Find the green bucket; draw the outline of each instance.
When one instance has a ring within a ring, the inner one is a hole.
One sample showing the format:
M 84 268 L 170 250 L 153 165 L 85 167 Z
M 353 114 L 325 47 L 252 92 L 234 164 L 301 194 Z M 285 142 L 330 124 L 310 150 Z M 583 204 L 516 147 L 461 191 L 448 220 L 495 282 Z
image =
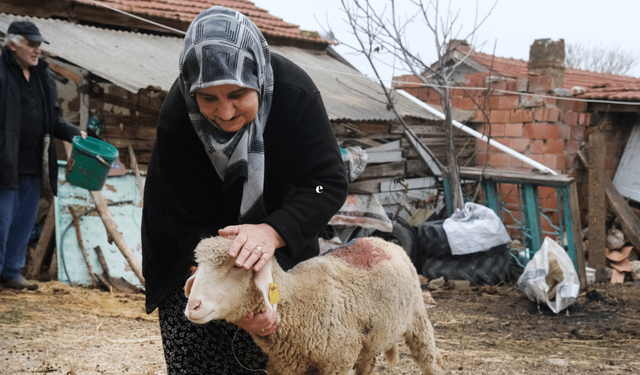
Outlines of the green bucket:
M 119 155 L 118 150 L 112 145 L 96 138 L 88 137 L 84 139 L 80 136 L 75 136 L 72 143 L 73 147 L 70 159 L 67 165 L 66 172 L 66 178 L 69 183 L 86 189 L 92 191 L 98 191 L 102 189 L 105 183 L 112 164 L 116 160 Z

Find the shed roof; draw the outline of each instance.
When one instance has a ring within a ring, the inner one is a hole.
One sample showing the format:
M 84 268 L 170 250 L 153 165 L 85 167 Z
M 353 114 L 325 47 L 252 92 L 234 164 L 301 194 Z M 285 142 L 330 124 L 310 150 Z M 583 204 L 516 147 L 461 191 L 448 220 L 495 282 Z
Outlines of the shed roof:
M 579 69 L 567 67 L 565 69 L 563 87 L 569 89 L 578 86 L 586 88 L 607 84 L 625 85 L 632 84 L 640 84 L 640 79 L 634 77 L 610 74 L 611 73 L 600 73 Z M 527 60 L 517 59 L 500 57 L 472 50 L 469 55 L 469 58 L 485 67 L 486 69 L 506 77 L 520 77 L 529 75 Z M 460 44 L 456 48 L 462 56 L 466 55 L 469 51 L 469 45 Z
M 169 19 L 182 21 L 188 25 L 201 12 L 215 5 L 223 6 L 237 10 L 252 20 L 266 36 L 274 36 L 302 40 L 309 42 L 329 44 L 333 42 L 321 38 L 315 33 L 304 33 L 298 25 L 284 21 L 283 19 L 270 14 L 267 10 L 257 7 L 253 2 L 246 0 L 162 0 L 158 1 L 150 0 L 145 1 L 133 0 L 73 0 L 73 2 L 81 3 L 91 6 L 99 7 L 98 2 L 120 10 L 142 16 L 150 16 L 156 19 Z
M 64 59 L 134 93 L 141 89 L 153 87 L 168 91 L 178 74 L 178 59 L 184 43 L 181 38 L 163 37 L 131 32 L 117 31 L 81 25 L 59 20 L 34 18 L 4 14 L 0 14 L 0 31 L 5 32 L 12 21 L 18 19 L 28 19 L 36 24 L 50 44 L 42 44 L 44 53 Z M 378 84 L 357 71 L 325 53 L 292 47 L 272 46 L 272 50 L 283 55 L 296 63 L 310 75 L 320 90 L 330 119 L 352 121 L 388 121 L 396 119 L 394 113 L 387 110 L 382 90 Z M 397 97 L 397 109 L 402 116 L 410 116 L 435 121 L 441 121 L 432 114 L 405 98 Z

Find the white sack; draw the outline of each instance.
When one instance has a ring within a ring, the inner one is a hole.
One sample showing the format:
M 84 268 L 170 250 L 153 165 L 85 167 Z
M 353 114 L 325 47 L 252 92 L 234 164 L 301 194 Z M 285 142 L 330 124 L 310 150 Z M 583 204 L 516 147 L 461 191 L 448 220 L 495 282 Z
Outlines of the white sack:
M 580 284 L 577 273 L 571 260 L 565 249 L 548 237 L 546 237 L 540 249 L 527 264 L 522 275 L 518 278 L 518 286 L 527 296 L 531 301 L 544 302 L 556 314 L 577 301 L 580 290 Z M 550 301 L 555 295 L 555 301 Z
M 447 235 L 449 246 L 453 255 L 461 255 L 485 251 L 497 246 L 506 244 L 511 240 L 503 223 L 493 210 L 487 207 L 471 202 L 467 202 L 462 210 L 458 209 L 452 216 L 443 222 L 443 228 Z

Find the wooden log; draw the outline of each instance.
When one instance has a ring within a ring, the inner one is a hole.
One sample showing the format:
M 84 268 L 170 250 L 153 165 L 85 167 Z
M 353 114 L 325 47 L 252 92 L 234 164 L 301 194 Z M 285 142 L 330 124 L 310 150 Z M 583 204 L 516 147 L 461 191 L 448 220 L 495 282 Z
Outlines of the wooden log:
M 398 174 L 405 174 L 405 161 L 399 161 L 401 162 L 386 163 L 373 166 L 374 165 L 368 165 L 361 174 L 356 181 L 375 178 L 388 177 L 392 177 Z M 422 167 L 426 172 L 429 169 L 420 161 L 416 161 Z
M 574 180 L 570 185 L 568 190 L 569 192 L 569 204 L 572 226 L 568 229 L 572 231 L 576 258 L 578 275 L 582 290 L 584 290 L 588 287 L 588 283 L 586 277 L 585 260 L 583 246 L 583 236 L 582 229 L 577 184 Z
M 603 282 L 607 280 L 606 267 L 606 220 L 605 179 L 605 162 L 604 158 L 606 154 L 604 134 L 600 127 L 595 127 L 589 135 L 588 148 L 589 162 L 588 166 L 589 200 L 588 206 L 589 212 L 588 218 L 589 228 L 589 267 L 596 269 L 596 282 Z
M 128 262 L 134 273 L 138 278 L 143 286 L 145 285 L 145 280 L 142 274 L 142 268 L 140 262 L 124 239 L 116 224 L 100 191 L 89 191 L 102 221 L 106 229 L 109 243 L 115 242 L 123 255 Z
M 77 238 L 79 246 L 81 250 L 83 257 L 92 280 L 93 287 L 97 287 L 96 278 L 89 260 L 88 253 L 87 253 L 82 239 L 80 225 L 78 216 L 75 211 L 71 205 L 69 205 L 68 208 L 72 218 L 76 231 Z
M 32 261 L 28 273 L 33 277 L 37 277 L 42 271 L 44 259 L 55 235 L 55 205 L 51 204 L 38 242 L 32 256 Z
M 128 147 L 130 159 L 130 166 L 134 171 L 138 186 L 140 192 L 141 198 L 139 205 L 142 206 L 143 201 L 144 197 L 144 190 L 140 172 L 134 151 L 132 146 L 130 144 Z

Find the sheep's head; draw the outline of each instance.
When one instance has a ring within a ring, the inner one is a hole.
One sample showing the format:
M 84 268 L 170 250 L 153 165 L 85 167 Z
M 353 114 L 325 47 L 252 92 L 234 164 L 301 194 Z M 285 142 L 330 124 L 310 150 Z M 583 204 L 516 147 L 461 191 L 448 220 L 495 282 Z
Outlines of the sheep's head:
M 258 308 L 262 301 L 261 295 L 268 293 L 269 284 L 272 280 L 272 265 L 271 261 L 259 272 L 254 275 L 254 271 L 236 267 L 234 258 L 230 257 L 228 253 L 233 238 L 217 237 L 211 237 L 201 241 L 195 249 L 195 254 L 198 265 L 197 271 L 188 279 L 184 288 L 188 301 L 185 313 L 188 319 L 196 323 L 203 324 L 215 319 L 223 319 L 229 321 L 236 321 L 249 311 Z M 267 302 L 268 307 L 272 306 Z

